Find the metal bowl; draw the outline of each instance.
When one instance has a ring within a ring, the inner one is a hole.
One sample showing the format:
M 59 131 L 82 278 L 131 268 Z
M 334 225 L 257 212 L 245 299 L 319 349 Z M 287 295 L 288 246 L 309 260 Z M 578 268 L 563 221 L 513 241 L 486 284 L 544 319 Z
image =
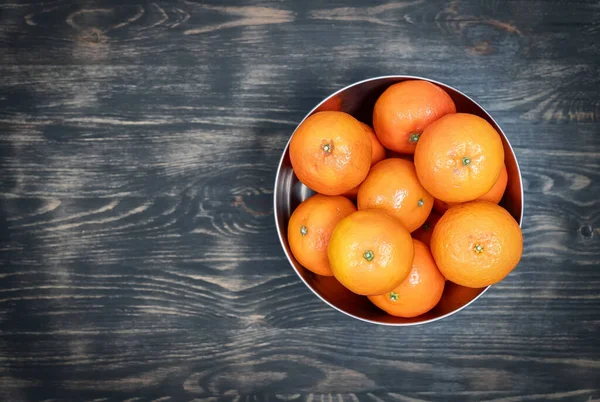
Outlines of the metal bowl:
M 300 182 L 294 174 L 289 157 L 289 140 L 277 169 L 274 193 L 274 213 L 279 238 L 284 251 L 290 263 L 298 275 L 308 288 L 325 303 L 343 313 L 360 320 L 376 324 L 398 326 L 422 324 L 445 318 L 459 311 L 475 301 L 489 288 L 472 289 L 457 285 L 448 281 L 441 300 L 435 308 L 427 313 L 417 317 L 407 319 L 392 316 L 375 307 L 366 297 L 357 295 L 344 288 L 334 277 L 317 276 L 300 265 L 291 253 L 287 239 L 287 225 L 291 214 L 297 205 L 315 193 Z M 455 103 L 458 111 L 475 114 L 487 120 L 499 133 L 503 141 L 508 177 L 508 185 L 503 199 L 500 204 L 507 209 L 521 226 L 523 215 L 523 190 L 520 169 L 513 150 L 501 128 L 483 108 L 470 98 L 454 88 L 442 83 L 421 77 L 396 75 L 372 78 L 352 84 L 334 93 L 317 105 L 300 123 L 316 112 L 330 110 L 347 112 L 363 122 L 371 125 L 373 107 L 377 99 L 390 85 L 407 80 L 419 79 L 431 82 L 443 88 L 451 97 Z

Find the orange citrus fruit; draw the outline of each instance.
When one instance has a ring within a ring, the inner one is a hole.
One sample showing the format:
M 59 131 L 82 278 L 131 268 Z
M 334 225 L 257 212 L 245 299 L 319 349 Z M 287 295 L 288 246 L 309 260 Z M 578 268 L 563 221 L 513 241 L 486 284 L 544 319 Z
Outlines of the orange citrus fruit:
M 409 318 L 418 316 L 427 312 L 435 307 L 441 299 L 444 289 L 445 283 L 445 279 L 438 269 L 432 256 L 428 246 L 418 240 L 414 240 L 414 258 L 411 270 L 407 278 L 398 286 L 391 291 L 381 295 L 373 296 L 368 297 L 375 305 L 391 315 L 400 317 Z
M 402 153 L 413 154 L 421 134 L 426 127 L 439 118 L 449 113 L 456 113 L 456 108 L 454 102 L 446 92 L 435 84 L 421 80 L 410 80 L 395 84 L 386 89 L 376 102 L 373 112 L 373 126 L 380 141 L 388 149 Z
M 423 224 L 429 215 L 433 206 L 433 198 L 423 187 L 417 178 L 414 163 L 398 158 L 391 158 L 380 162 L 372 167 L 367 177 L 360 186 L 357 199 L 359 210 L 376 208 L 385 210 L 399 219 L 411 233 Z
M 400 284 L 409 274 L 413 260 L 414 248 L 410 234 L 398 219 L 381 210 L 365 210 L 355 212 L 340 221 L 334 230 L 329 242 L 328 253 L 331 268 L 336 279 L 354 293 L 362 295 L 376 295 L 385 293 L 390 291 Z
M 474 201 L 451 207 L 441 218 L 434 229 L 431 240 L 431 250 L 438 267 L 444 276 L 449 280 L 460 285 L 475 288 L 484 287 L 498 282 L 505 278 L 516 266 L 521 258 L 523 247 L 523 242 L 521 229 L 513 217 L 503 208 L 493 203 L 485 201 Z
M 371 165 L 372 166 L 386 158 L 386 150 L 383 146 L 379 141 L 375 133 L 371 127 L 361 122 L 361 124 L 365 130 L 368 134 L 371 141 L 372 146 Z M 356 198 L 358 191 L 358 186 L 343 194 L 345 196 L 354 199 Z
M 294 171 L 299 180 L 307 186 L 319 193 L 330 195 L 337 195 L 342 194 L 359 185 L 365 178 L 370 168 L 372 148 L 371 140 L 358 120 L 346 113 L 335 111 L 325 111 L 316 113 L 307 118 L 297 129 L 292 137 L 289 148 L 291 163 Z
M 504 152 L 501 138 L 494 128 L 485 120 L 472 114 L 458 113 L 444 116 L 427 127 L 421 136 L 416 148 L 415 157 L 415 165 L 419 180 L 428 192 L 436 198 L 446 202 L 464 202 L 476 199 L 491 190 L 498 179 L 504 163 Z
M 430 244 L 432 234 L 435 227 L 437 223 L 442 216 L 433 210 L 426 220 L 424 224 L 412 233 L 413 238 L 421 241 L 429 246 Z
M 327 248 L 331 234 L 339 221 L 357 210 L 354 204 L 346 198 L 341 196 L 328 196 L 316 194 L 303 202 L 293 211 L 288 223 L 288 240 L 292 253 L 298 262 L 306 268 L 317 274 L 327 276 L 333 275 L 327 255 Z
M 508 178 L 507 170 L 505 165 L 503 165 L 500 175 L 496 182 L 490 190 L 485 194 L 477 198 L 476 200 L 492 202 L 498 204 L 501 200 L 503 196 L 507 186 Z M 460 203 L 449 203 L 436 199 L 434 201 L 434 210 L 442 214 L 450 207 Z

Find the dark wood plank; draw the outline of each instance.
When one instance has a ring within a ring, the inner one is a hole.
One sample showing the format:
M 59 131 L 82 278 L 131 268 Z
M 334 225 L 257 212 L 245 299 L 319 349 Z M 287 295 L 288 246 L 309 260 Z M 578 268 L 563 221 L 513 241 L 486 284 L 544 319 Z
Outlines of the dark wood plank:
M 600 66 L 600 7 L 593 1 L 422 2 L 315 2 L 244 1 L 70 2 L 61 0 L 39 3 L 0 2 L 0 398 L 4 400 L 149 400 L 462 401 L 592 401 L 600 399 L 600 200 Z M 298 121 L 318 102 L 334 90 L 366 77 L 395 73 L 427 76 L 451 84 L 479 101 L 503 126 L 519 158 L 525 186 L 525 252 L 519 268 L 469 308 L 452 317 L 430 325 L 398 329 L 370 326 L 343 316 L 323 304 L 299 281 L 284 257 L 275 232 L 272 209 L 273 180 L 281 152 Z

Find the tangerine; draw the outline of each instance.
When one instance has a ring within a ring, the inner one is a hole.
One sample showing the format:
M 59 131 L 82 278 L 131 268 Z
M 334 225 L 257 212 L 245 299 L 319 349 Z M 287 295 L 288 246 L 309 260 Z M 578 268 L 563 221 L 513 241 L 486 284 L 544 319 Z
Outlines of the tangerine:
M 365 210 L 355 212 L 342 219 L 335 228 L 329 242 L 328 253 L 331 268 L 336 279 L 354 293 L 362 295 L 376 295 L 385 293 L 390 291 L 400 284 L 408 275 L 411 269 L 414 253 L 413 243 L 409 233 L 399 220 L 382 210 Z
M 289 150 L 292 167 L 298 179 L 308 187 L 319 193 L 329 195 L 337 195 L 342 194 L 359 185 L 364 179 L 368 173 L 371 163 L 372 146 L 371 141 L 359 121 L 345 112 L 333 111 L 322 111 L 309 116 L 295 131 L 290 142 Z
M 433 198 L 424 188 L 418 180 L 413 162 L 398 158 L 391 158 L 380 162 L 372 167 L 367 177 L 359 187 L 357 201 L 359 210 L 376 208 L 386 210 L 399 219 L 411 233 L 422 225 L 429 215 L 433 206 Z
M 288 242 L 293 255 L 300 264 L 311 271 L 319 275 L 329 276 L 333 275 L 327 255 L 327 248 L 332 232 L 339 221 L 357 210 L 354 204 L 346 198 L 341 196 L 328 196 L 316 194 L 303 202 L 293 211 L 288 223 Z
M 441 218 L 434 229 L 431 240 L 431 250 L 438 267 L 443 275 L 449 280 L 460 285 L 473 288 L 479 288 L 491 285 L 504 279 L 517 265 L 522 255 L 523 241 L 521 229 L 513 217 L 503 208 L 493 203 L 486 201 L 474 201 L 451 207 Z
M 503 196 L 507 186 L 508 178 L 507 169 L 505 165 L 503 165 L 500 175 L 498 179 L 490 191 L 475 200 L 487 201 L 492 202 L 498 204 L 501 200 Z M 449 207 L 460 204 L 458 203 L 449 203 L 436 199 L 435 198 L 433 208 L 442 215 Z
M 428 246 L 422 242 L 417 240 L 413 240 L 414 248 L 414 258 L 411 270 L 407 278 L 399 285 L 391 291 L 381 295 L 373 296 L 368 297 L 375 305 L 391 315 L 399 317 L 410 318 L 418 316 L 427 312 L 435 307 L 441 299 L 445 285 L 445 279 L 438 269 L 433 258 Z
M 416 146 L 423 131 L 427 126 L 439 118 L 449 113 L 456 113 L 456 108 L 454 102 L 448 94 L 438 86 L 427 81 L 419 80 L 409 80 L 392 85 L 384 91 L 375 104 L 373 112 L 373 126 L 380 141 L 388 149 L 402 153 L 414 154 Z
M 485 120 L 475 115 L 463 113 L 457 113 L 444 116 L 427 127 L 423 133 L 417 145 L 415 155 L 415 164 L 418 178 L 428 192 L 436 198 L 446 202 L 464 202 L 474 200 L 490 191 L 498 179 L 504 163 L 504 153 L 502 141 L 496 130 Z

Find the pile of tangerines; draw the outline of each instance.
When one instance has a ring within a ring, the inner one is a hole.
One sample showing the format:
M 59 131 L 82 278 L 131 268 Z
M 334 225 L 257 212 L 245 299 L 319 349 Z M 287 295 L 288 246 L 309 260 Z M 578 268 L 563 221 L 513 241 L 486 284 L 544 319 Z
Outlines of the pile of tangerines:
M 458 113 L 451 97 L 441 88 L 427 81 L 411 80 L 392 85 L 379 97 L 373 109 L 373 129 L 345 112 L 325 111 L 313 114 L 300 125 L 292 137 L 289 150 L 293 170 L 301 182 L 318 193 L 301 203 L 291 215 L 288 225 L 288 239 L 291 250 L 298 262 L 315 274 L 334 277 L 353 293 L 367 296 L 377 306 L 391 315 L 402 317 L 416 317 L 434 308 L 442 296 L 446 280 L 471 288 L 485 287 L 503 280 L 518 263 L 522 254 L 522 233 L 516 221 L 499 203 L 506 189 L 508 179 L 502 141 L 498 133 L 486 120 L 472 114 Z

